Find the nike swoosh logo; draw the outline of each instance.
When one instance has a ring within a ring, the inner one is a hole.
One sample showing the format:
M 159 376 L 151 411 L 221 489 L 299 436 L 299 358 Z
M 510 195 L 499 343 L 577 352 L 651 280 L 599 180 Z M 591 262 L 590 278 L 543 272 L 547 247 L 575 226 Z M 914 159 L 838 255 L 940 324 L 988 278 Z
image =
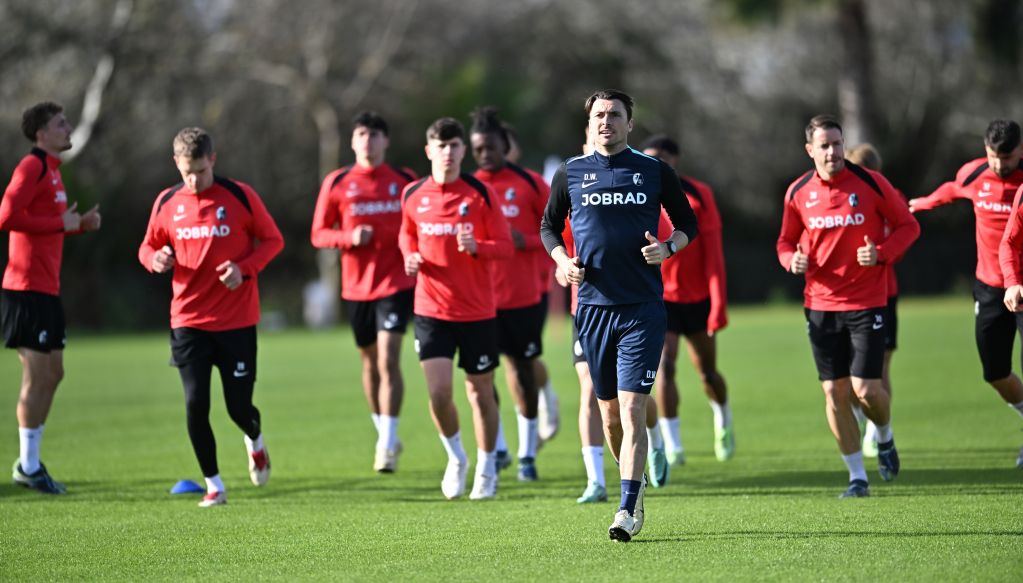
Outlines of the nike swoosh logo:
M 477 365 L 477 369 L 481 371 L 486 368 L 489 364 L 489 363 L 485 364 L 479 364 Z
M 810 202 L 811 201 L 806 202 L 806 207 L 809 208 L 810 208 L 821 202 L 820 200 L 816 200 L 818 201 L 814 201 Z
M 873 326 L 873 329 L 879 329 L 883 327 L 883 323 L 881 324 L 877 324 L 876 322 Z
M 596 181 L 588 183 L 583 182 L 581 186 L 581 188 L 585 189 L 598 183 L 600 181 Z
M 58 180 L 52 180 L 52 183 L 53 185 L 57 185 L 58 184 Z
M 429 206 L 424 207 L 420 206 L 421 207 L 417 207 L 417 212 L 422 213 L 423 213 L 431 209 L 433 207 Z
M 653 381 L 652 381 L 648 383 L 644 382 L 641 382 L 641 386 L 649 386 L 653 384 Z
M 183 214 L 181 215 L 175 215 L 174 214 L 173 219 L 175 222 L 180 220 L 184 218 L 186 218 L 187 215 Z
M 234 376 L 237 377 L 241 377 L 245 376 L 249 374 L 249 371 L 244 371 L 244 372 L 235 370 L 237 371 L 234 371 Z
M 346 197 L 352 197 L 357 196 L 361 194 L 361 191 L 346 191 Z
M 979 197 L 986 197 L 990 196 L 994 194 L 993 192 L 980 192 L 979 195 Z

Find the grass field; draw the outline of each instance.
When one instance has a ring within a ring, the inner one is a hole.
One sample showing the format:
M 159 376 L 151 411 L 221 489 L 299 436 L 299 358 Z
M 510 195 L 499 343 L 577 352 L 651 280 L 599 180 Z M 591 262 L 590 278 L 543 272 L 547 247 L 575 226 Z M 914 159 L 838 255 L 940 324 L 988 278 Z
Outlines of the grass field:
M 730 384 L 737 439 L 737 455 L 725 464 L 713 459 L 711 413 L 687 364 L 680 368 L 683 437 L 688 461 L 665 488 L 647 491 L 647 526 L 632 544 L 611 543 L 605 534 L 617 502 L 617 468 L 606 458 L 611 503 L 576 505 L 586 481 L 576 424 L 578 390 L 563 324 L 549 325 L 545 357 L 562 400 L 562 432 L 539 453 L 540 482 L 518 484 L 513 469 L 504 472 L 496 501 L 445 500 L 438 487 L 447 458 L 429 416 L 423 381 L 409 340 L 404 354 L 407 394 L 400 432 L 406 448 L 397 475 L 375 475 L 371 469 L 375 436 L 361 392 L 357 357 L 349 331 L 261 334 L 256 404 L 261 410 L 274 473 L 268 486 L 256 489 L 248 480 L 242 435 L 227 418 L 221 395 L 215 394 L 212 417 L 229 505 L 200 510 L 197 496 L 167 494 L 177 479 L 202 480 L 185 431 L 183 395 L 175 369 L 169 368 L 166 335 L 71 338 L 66 355 L 67 374 L 47 425 L 42 455 L 53 475 L 68 486 L 68 497 L 45 497 L 0 481 L 0 580 L 99 580 L 648 581 L 820 580 L 825 581 L 1023 581 L 1023 472 L 1013 466 L 1022 439 L 1020 419 L 982 381 L 973 341 L 972 303 L 968 298 L 904 301 L 900 307 L 900 347 L 893 366 L 893 425 L 903 464 L 897 481 L 886 485 L 868 463 L 873 496 L 865 500 L 836 500 L 848 478 L 827 425 L 800 307 L 736 308 L 720 341 L 721 369 Z M 15 354 L 7 350 L 0 359 L 0 451 L 13 461 L 18 451 L 15 411 L 20 370 Z M 458 391 L 467 451 L 475 450 L 464 391 Z M 517 443 L 511 399 L 502 399 L 511 448 Z

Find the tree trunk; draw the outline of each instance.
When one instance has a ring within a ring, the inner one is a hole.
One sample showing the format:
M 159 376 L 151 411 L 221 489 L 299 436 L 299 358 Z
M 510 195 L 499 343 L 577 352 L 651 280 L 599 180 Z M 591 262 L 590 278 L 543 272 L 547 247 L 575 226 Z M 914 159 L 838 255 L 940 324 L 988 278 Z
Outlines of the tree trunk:
M 838 23 L 843 41 L 843 61 L 838 86 L 838 99 L 846 144 L 850 146 L 870 142 L 878 139 L 885 123 L 879 114 L 874 90 L 873 69 L 866 16 L 865 0 L 840 0 L 839 5 Z

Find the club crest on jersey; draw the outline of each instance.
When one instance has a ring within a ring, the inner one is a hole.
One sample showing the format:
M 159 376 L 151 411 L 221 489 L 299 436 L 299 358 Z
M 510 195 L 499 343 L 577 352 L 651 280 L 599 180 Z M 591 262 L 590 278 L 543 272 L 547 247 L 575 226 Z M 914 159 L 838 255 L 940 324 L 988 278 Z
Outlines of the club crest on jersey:
M 398 193 L 398 188 L 397 184 L 392 182 L 389 186 L 388 190 L 390 195 L 395 197 Z
M 223 206 L 217 208 L 216 214 L 216 218 L 219 220 L 225 220 L 226 218 L 226 212 Z
M 813 200 L 818 198 L 818 193 L 815 191 L 811 191 L 810 194 L 810 199 Z
M 514 200 L 515 196 L 515 189 L 513 188 L 508 188 L 505 193 L 505 200 L 510 201 Z
M 635 173 L 632 178 L 633 181 L 635 185 L 640 186 L 644 183 L 644 179 L 642 174 L 640 173 Z
M 854 207 L 858 206 L 858 199 L 857 195 L 854 193 L 849 195 L 849 206 Z
M 986 191 L 990 191 L 990 183 L 988 182 L 984 182 L 983 185 L 983 190 Z
M 459 215 L 463 217 L 467 216 L 469 212 L 469 207 L 467 203 L 466 202 L 462 202 L 459 206 L 458 211 Z
M 425 196 L 421 198 L 421 204 L 425 206 L 428 205 L 429 205 L 429 197 Z
M 181 214 L 185 212 L 184 209 L 184 205 L 178 205 L 177 210 L 177 214 Z

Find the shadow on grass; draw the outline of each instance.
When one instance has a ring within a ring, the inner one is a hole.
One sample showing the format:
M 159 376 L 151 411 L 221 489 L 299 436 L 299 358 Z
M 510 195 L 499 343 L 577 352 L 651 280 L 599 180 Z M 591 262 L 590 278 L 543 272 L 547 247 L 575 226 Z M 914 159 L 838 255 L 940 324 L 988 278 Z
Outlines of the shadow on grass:
M 639 538 L 631 540 L 632 544 L 676 543 L 710 539 L 741 540 L 760 539 L 783 540 L 797 540 L 831 538 L 893 538 L 952 537 L 990 536 L 1001 537 L 1023 537 L 1023 531 L 976 531 L 944 532 L 897 532 L 867 531 L 825 531 L 803 532 L 768 531 L 736 531 L 732 532 L 694 532 L 682 537 L 656 538 L 650 539 Z

